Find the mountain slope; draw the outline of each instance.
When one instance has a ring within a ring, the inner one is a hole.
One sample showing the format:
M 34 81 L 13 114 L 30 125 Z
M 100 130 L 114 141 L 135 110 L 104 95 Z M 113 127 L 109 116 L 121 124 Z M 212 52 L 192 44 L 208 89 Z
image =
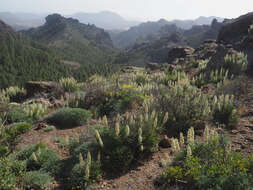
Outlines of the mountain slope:
M 184 30 L 189 30 L 196 25 L 211 25 L 212 21 L 215 19 L 219 22 L 223 21 L 223 19 L 218 17 L 200 17 L 195 20 L 178 20 L 168 21 L 164 19 L 160 19 L 159 21 L 155 22 L 149 22 L 141 23 L 140 25 L 132 27 L 129 30 L 121 32 L 110 32 L 111 37 L 113 41 L 115 47 L 122 48 L 129 48 L 133 46 L 137 41 L 142 40 L 152 35 L 152 36 L 156 35 L 156 33 L 163 29 L 161 28 L 167 25 L 175 25 L 175 26 Z
M 70 70 L 68 67 L 60 63 L 59 59 L 47 48 L 44 46 L 32 41 L 28 38 L 21 34 L 15 32 L 11 27 L 7 26 L 4 22 L 0 21 L 0 69 L 1 73 L 0 78 L 0 88 L 6 87 L 10 85 L 24 85 L 25 81 L 32 80 L 56 80 L 60 78 L 69 74 Z
M 46 17 L 46 22 L 43 26 L 25 31 L 23 31 L 33 39 L 41 42 L 49 46 L 56 53 L 61 56 L 62 59 L 69 61 L 73 61 L 77 62 L 81 64 L 96 63 L 102 63 L 110 61 L 110 57 L 113 51 L 113 46 L 109 34 L 102 29 L 98 28 L 93 25 L 89 25 L 81 24 L 78 20 L 70 18 L 65 18 L 58 14 L 54 14 Z

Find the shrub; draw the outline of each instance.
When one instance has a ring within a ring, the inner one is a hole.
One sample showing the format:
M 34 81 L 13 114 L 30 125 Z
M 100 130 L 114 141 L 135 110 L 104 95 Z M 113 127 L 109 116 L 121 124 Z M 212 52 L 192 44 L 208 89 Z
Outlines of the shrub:
M 64 78 L 60 79 L 59 83 L 62 88 L 63 88 L 65 92 L 74 92 L 79 90 L 80 88 L 80 86 L 76 80 L 72 77 L 68 78 Z
M 38 103 L 40 104 L 36 104 L 35 103 L 28 105 L 24 107 L 24 110 L 28 116 L 30 118 L 34 121 L 38 120 L 39 119 L 48 113 L 48 110 L 46 106 L 42 104 Z
M 15 154 L 15 158 L 18 160 L 22 160 L 23 161 L 29 159 L 33 152 L 36 152 L 39 148 L 41 149 L 45 149 L 46 147 L 46 145 L 42 143 L 38 143 L 38 144 L 30 146 L 27 146 L 25 147 L 21 150 Z
M 236 107 L 234 101 L 234 96 L 226 95 L 227 96 L 221 95 L 217 98 L 216 96 L 214 97 L 213 106 L 213 118 L 214 122 L 218 122 L 219 124 L 223 124 L 227 126 L 228 127 L 234 127 L 237 123 L 239 119 L 239 115 L 236 109 Z
M 24 177 L 24 187 L 27 189 L 37 189 L 41 190 L 45 189 L 50 185 L 52 181 L 52 177 L 48 174 L 40 171 L 29 171 L 31 172 L 27 172 Z
M 37 151 L 32 153 L 32 154 L 27 161 L 27 168 L 30 170 L 41 170 L 49 173 L 55 175 L 59 174 L 60 168 L 60 166 L 59 157 L 55 151 L 48 149 L 40 149 L 40 147 Z
M 16 86 L 12 86 L 8 88 L 3 91 L 6 95 L 7 96 L 9 97 L 11 102 L 20 102 L 24 100 L 26 96 L 26 90 L 24 88 L 20 88 Z
M 155 97 L 152 105 L 157 111 L 164 114 L 168 112 L 168 120 L 164 126 L 164 130 L 169 134 L 183 132 L 187 131 L 190 127 L 194 126 L 195 127 L 202 127 L 204 122 L 210 119 L 211 110 L 209 102 L 209 97 L 197 89 L 191 86 L 181 85 L 177 84 L 172 86 L 167 90 L 161 91 L 160 94 Z
M 20 123 L 14 124 L 10 126 L 6 127 L 5 128 L 2 133 L 1 135 L 3 140 L 4 138 L 7 144 L 11 144 L 15 143 L 16 138 L 20 135 L 25 133 L 32 129 L 32 125 L 28 123 L 24 122 L 25 123 Z
M 244 55 L 244 53 L 237 53 L 239 54 L 226 55 L 224 59 L 225 61 L 225 65 L 223 66 L 225 70 L 228 70 L 230 74 L 235 75 L 239 75 L 246 71 L 248 63 L 247 55 Z
M 54 113 L 52 114 L 48 117 L 45 119 L 50 123 L 61 129 L 67 128 L 71 128 L 85 124 L 91 117 L 92 116 L 90 112 L 84 109 L 78 108 L 61 108 Z
M 14 105 L 16 106 L 11 106 L 11 108 L 7 114 L 7 119 L 9 123 L 22 122 L 32 122 L 32 121 L 31 117 L 30 119 L 27 113 L 22 106 L 18 106 Z
M 10 152 L 9 147 L 4 145 L 0 145 L 0 158 L 3 157 L 4 157 Z
M 100 151 L 101 157 L 101 166 L 103 170 L 109 174 L 113 171 L 117 173 L 124 172 L 130 169 L 136 163 L 135 161 L 143 158 L 151 156 L 158 148 L 158 141 L 160 125 L 157 119 L 157 115 L 154 111 L 153 114 L 146 112 L 144 118 L 136 118 L 136 123 L 132 115 L 121 124 L 117 120 L 114 127 L 97 127 L 98 131 L 96 131 L 97 142 L 91 143 L 90 145 L 86 145 L 79 147 L 76 151 L 80 152 L 84 157 L 88 150 L 96 157 Z M 75 156 L 77 153 L 75 151 Z
M 70 179 L 70 184 L 71 188 L 76 189 L 80 189 L 84 190 L 92 183 L 97 180 L 101 177 L 102 172 L 100 168 L 100 164 L 97 160 L 96 162 L 93 161 L 91 162 L 89 178 L 87 177 L 86 176 L 86 167 L 81 165 L 79 163 L 74 166 L 71 172 Z
M 25 172 L 25 167 L 23 163 L 19 161 L 9 159 L 6 157 L 4 158 L 0 158 L 0 189 L 3 190 L 12 190 L 16 188 L 18 180 L 18 178 L 22 176 Z
M 166 186 L 175 184 L 179 184 L 187 189 L 208 189 L 213 190 L 228 189 L 232 189 L 236 190 L 241 189 L 253 189 L 252 176 L 252 171 L 250 168 L 252 158 L 249 156 L 244 156 L 238 153 L 231 152 L 229 141 L 224 137 L 220 137 L 212 130 L 206 128 L 204 134 L 204 140 L 206 141 L 201 143 L 194 141 L 190 144 L 181 146 L 181 152 L 177 153 L 177 155 L 173 162 L 171 163 L 169 168 L 165 169 L 162 175 L 161 179 L 161 183 Z M 185 183 L 180 183 L 183 181 Z

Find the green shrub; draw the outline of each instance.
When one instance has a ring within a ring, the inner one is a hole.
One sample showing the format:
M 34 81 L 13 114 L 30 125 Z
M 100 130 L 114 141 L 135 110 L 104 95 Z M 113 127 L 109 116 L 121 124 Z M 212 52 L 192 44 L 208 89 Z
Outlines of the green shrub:
M 71 172 L 70 179 L 70 184 L 71 188 L 75 189 L 79 189 L 83 190 L 87 189 L 90 184 L 99 179 L 100 179 L 102 173 L 101 169 L 100 164 L 97 160 L 97 162 L 92 161 L 91 163 L 90 170 L 89 178 L 86 178 L 86 167 L 79 164 L 76 164 L 73 168 Z
M 5 157 L 10 151 L 9 147 L 4 145 L 0 145 L 0 158 L 3 157 Z
M 214 98 L 213 105 L 213 118 L 214 122 L 218 122 L 219 124 L 223 124 L 227 126 L 228 127 L 233 127 L 238 123 L 239 119 L 239 115 L 236 109 L 236 107 L 234 101 L 234 96 L 228 96 L 230 95 L 223 96 L 225 95 L 220 95 L 217 99 L 216 95 Z
M 91 117 L 92 116 L 90 112 L 84 109 L 78 108 L 61 108 L 54 113 L 49 116 L 46 120 L 54 125 L 58 128 L 62 129 L 67 128 L 71 128 L 85 124 Z
M 186 189 L 207 189 L 211 190 L 230 189 L 236 190 L 243 189 L 253 189 L 252 176 L 252 171 L 250 166 L 252 166 L 252 156 L 245 156 L 241 154 L 235 152 L 231 152 L 229 141 L 224 137 L 220 137 L 213 131 L 207 128 L 206 127 L 204 134 L 204 138 L 205 142 L 200 143 L 195 141 L 187 145 L 180 145 L 181 152 L 179 152 L 174 160 L 167 169 L 165 169 L 163 173 L 161 178 L 161 182 L 165 187 L 176 184 L 183 186 Z M 185 183 L 180 183 L 183 181 Z
M 28 170 L 41 170 L 49 173 L 55 175 L 59 174 L 60 168 L 60 166 L 59 157 L 55 151 L 48 149 L 38 149 L 37 151 L 32 153 L 32 154 L 27 161 L 27 166 Z
M 22 122 L 32 122 L 32 121 L 31 117 L 30 119 L 27 113 L 22 106 L 11 106 L 11 107 L 8 113 L 7 114 L 7 119 L 9 123 Z
M 46 149 L 46 145 L 42 143 L 38 143 L 38 144 L 30 146 L 27 146 L 25 147 L 21 150 L 15 154 L 15 158 L 19 160 L 23 160 L 22 161 L 29 159 L 31 157 L 32 153 L 38 151 L 39 147 L 41 149 Z
M 237 53 L 239 54 L 226 55 L 224 59 L 225 59 L 225 65 L 223 66 L 225 70 L 228 70 L 231 75 L 235 75 L 236 76 L 241 74 L 247 70 L 248 61 L 247 57 L 248 56 L 243 54 L 245 53 Z
M 30 171 L 32 172 L 27 172 L 24 177 L 24 187 L 27 189 L 36 189 L 41 190 L 45 189 L 50 185 L 52 181 L 52 177 L 48 174 L 40 171 Z
M 5 95 L 9 97 L 11 102 L 20 102 L 24 100 L 26 96 L 26 90 L 24 88 L 20 88 L 16 86 L 12 86 L 4 90 L 4 93 L 7 94 Z
M 20 123 L 14 124 L 10 126 L 6 127 L 5 128 L 2 133 L 1 136 L 3 141 L 8 144 L 12 144 L 15 143 L 16 138 L 20 135 L 25 133 L 32 129 L 32 125 L 28 123 L 24 122 L 25 123 Z
M 76 80 L 72 77 L 68 78 L 64 78 L 60 79 L 59 83 L 62 88 L 63 88 L 65 92 L 74 92 L 79 90 L 80 88 L 80 86 Z
M 168 120 L 164 126 L 164 130 L 170 135 L 173 133 L 186 132 L 191 126 L 197 127 L 201 127 L 205 121 L 210 120 L 211 110 L 209 102 L 209 97 L 197 89 L 189 85 L 183 85 L 177 84 L 172 86 L 167 90 L 161 91 L 154 99 L 152 106 L 159 112 L 164 114 L 168 112 Z
M 96 131 L 97 141 L 92 143 L 88 145 L 82 145 L 75 150 L 74 153 L 77 157 L 77 153 L 80 153 L 84 156 L 86 156 L 88 150 L 92 153 L 93 157 L 96 157 L 99 151 L 101 154 L 101 166 L 103 170 L 109 174 L 111 171 L 118 173 L 124 172 L 130 169 L 136 163 L 135 161 L 143 158 L 151 156 L 154 152 L 158 150 L 158 141 L 160 125 L 157 119 L 157 115 L 154 111 L 152 115 L 146 111 L 144 119 L 139 118 L 135 118 L 136 122 L 134 120 L 133 115 L 126 119 L 121 125 L 118 120 L 115 124 L 115 128 L 113 127 L 106 127 L 100 126 L 97 127 L 98 131 Z
M 3 190 L 12 190 L 16 188 L 19 177 L 23 177 L 22 176 L 25 172 L 25 166 L 22 162 L 14 160 L 9 159 L 6 157 L 4 158 L 0 158 L 0 189 Z

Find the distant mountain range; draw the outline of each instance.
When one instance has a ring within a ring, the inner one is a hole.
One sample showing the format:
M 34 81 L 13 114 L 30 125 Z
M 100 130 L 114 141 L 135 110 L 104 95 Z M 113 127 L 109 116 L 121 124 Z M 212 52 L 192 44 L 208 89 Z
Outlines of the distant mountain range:
M 211 25 L 212 22 L 215 18 L 218 22 L 222 22 L 224 20 L 223 18 L 215 17 L 211 16 L 213 17 L 200 17 L 195 20 L 178 20 L 168 21 L 164 19 L 161 19 L 155 22 L 146 22 L 130 28 L 129 30 L 120 32 L 116 31 L 111 31 L 109 32 L 113 41 L 115 47 L 120 48 L 131 48 L 136 42 L 141 41 L 151 35 L 153 35 L 161 30 L 163 26 L 170 25 L 174 25 L 179 28 L 181 29 L 188 30 L 195 26 L 200 25 Z

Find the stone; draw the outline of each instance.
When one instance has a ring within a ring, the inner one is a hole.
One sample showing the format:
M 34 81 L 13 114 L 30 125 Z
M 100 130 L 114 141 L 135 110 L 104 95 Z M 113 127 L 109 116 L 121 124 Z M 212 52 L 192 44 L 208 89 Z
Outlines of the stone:
M 171 147 L 170 139 L 165 135 L 164 135 L 160 141 L 159 144 L 159 146 L 163 148 L 167 148 Z
M 25 88 L 27 91 L 27 95 L 28 97 L 32 97 L 36 95 L 37 94 L 45 93 L 49 93 L 53 91 L 57 88 L 57 83 L 53 82 L 40 82 L 34 81 L 30 81 L 25 84 Z

